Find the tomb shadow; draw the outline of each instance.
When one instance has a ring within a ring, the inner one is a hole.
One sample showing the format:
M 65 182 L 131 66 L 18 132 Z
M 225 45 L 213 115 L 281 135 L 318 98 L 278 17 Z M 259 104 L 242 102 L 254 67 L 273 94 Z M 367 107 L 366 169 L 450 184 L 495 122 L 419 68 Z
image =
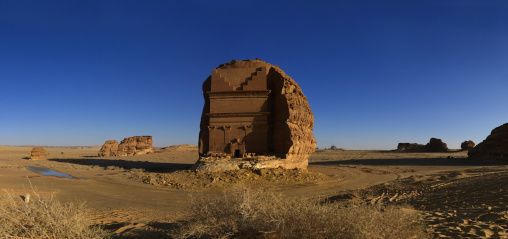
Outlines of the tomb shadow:
M 390 166 L 388 165 L 397 166 L 481 166 L 504 165 L 508 165 L 508 162 L 501 161 L 495 160 L 484 160 L 465 158 L 398 158 L 394 159 L 361 159 L 339 160 L 317 161 L 313 162 L 309 160 L 309 165 L 354 165 L 377 166 Z
M 116 167 L 123 168 L 127 170 L 134 169 L 142 169 L 148 172 L 167 173 L 191 169 L 194 164 L 168 163 L 153 162 L 143 161 L 131 161 L 119 159 L 105 159 L 96 157 L 98 158 L 82 159 L 59 159 L 61 158 L 47 159 L 51 161 L 67 163 L 82 165 L 93 166 L 97 166 L 105 168 L 110 167 Z

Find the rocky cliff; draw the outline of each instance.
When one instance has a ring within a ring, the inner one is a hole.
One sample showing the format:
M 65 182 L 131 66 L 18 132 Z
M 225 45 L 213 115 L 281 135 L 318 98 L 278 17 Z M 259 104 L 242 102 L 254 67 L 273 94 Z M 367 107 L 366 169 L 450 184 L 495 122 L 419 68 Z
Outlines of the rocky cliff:
M 486 139 L 480 143 L 475 147 L 468 152 L 469 157 L 474 158 L 492 159 L 503 160 L 508 160 L 508 122 L 492 130 L 490 135 Z

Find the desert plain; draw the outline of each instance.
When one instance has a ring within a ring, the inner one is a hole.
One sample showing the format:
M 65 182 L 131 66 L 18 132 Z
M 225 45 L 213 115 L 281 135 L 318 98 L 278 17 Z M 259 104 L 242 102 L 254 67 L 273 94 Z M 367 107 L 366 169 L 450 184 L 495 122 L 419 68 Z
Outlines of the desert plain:
M 467 151 L 451 150 L 439 153 L 368 150 L 318 150 L 311 156 L 307 170 L 264 169 L 255 171 L 245 170 L 217 173 L 190 171 L 191 166 L 198 160 L 198 150 L 196 146 L 182 145 L 158 149 L 155 153 L 123 157 L 97 157 L 99 148 L 72 149 L 66 148 L 45 148 L 49 154 L 46 160 L 28 160 L 32 147 L 12 146 L 0 146 L 0 188 L 20 196 L 35 191 L 41 194 L 54 194 L 61 202 L 84 201 L 91 212 L 93 223 L 102 226 L 113 234 L 113 238 L 158 238 L 164 236 L 184 216 L 190 200 L 195 195 L 217 196 L 225 189 L 241 185 L 267 188 L 281 193 L 286 197 L 303 197 L 334 201 L 361 201 L 373 204 L 377 203 L 410 205 L 423 215 L 426 227 L 431 236 L 438 238 L 508 238 L 508 164 L 498 161 L 473 160 L 467 157 Z M 69 175 L 69 177 L 47 176 L 26 167 L 46 168 Z

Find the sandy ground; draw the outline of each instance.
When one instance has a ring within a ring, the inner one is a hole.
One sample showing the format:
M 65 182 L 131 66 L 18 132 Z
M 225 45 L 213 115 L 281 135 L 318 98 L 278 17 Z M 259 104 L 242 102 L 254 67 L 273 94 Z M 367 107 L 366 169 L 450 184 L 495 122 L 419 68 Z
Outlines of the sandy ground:
M 434 236 L 451 238 L 476 237 L 508 238 L 508 166 L 495 162 L 468 160 L 466 151 L 457 151 L 442 153 L 413 153 L 386 151 L 327 151 L 319 150 L 311 157 L 308 170 L 277 171 L 279 170 L 218 174 L 198 174 L 188 170 L 197 159 L 197 149 L 193 147 L 176 147 L 154 154 L 125 157 L 96 157 L 99 149 L 70 149 L 48 148 L 48 160 L 35 161 L 27 160 L 31 147 L 0 146 L 0 187 L 22 196 L 34 188 L 40 193 L 55 193 L 61 201 L 85 200 L 92 213 L 94 222 L 102 225 L 114 232 L 116 238 L 156 238 L 172 227 L 174 222 L 182 217 L 184 208 L 188 205 L 190 196 L 198 192 L 215 196 L 221 189 L 240 184 L 258 184 L 280 192 L 289 197 L 305 197 L 332 200 L 362 200 L 368 203 L 402 203 L 412 205 L 424 214 L 430 231 Z M 43 175 L 29 170 L 25 166 L 47 168 L 74 176 L 74 179 Z

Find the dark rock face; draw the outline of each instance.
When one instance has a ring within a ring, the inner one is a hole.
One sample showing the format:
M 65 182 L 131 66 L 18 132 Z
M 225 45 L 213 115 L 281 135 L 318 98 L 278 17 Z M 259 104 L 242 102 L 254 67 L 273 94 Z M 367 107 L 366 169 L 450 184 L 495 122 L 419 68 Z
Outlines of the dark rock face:
M 245 159 L 250 162 L 258 160 L 260 156 L 275 156 L 277 160 L 271 160 L 271 166 L 286 168 L 306 168 L 308 164 L 308 159 L 316 149 L 316 141 L 312 133 L 314 120 L 312 112 L 305 96 L 297 83 L 283 72 L 279 67 L 257 59 L 255 60 L 234 61 L 221 65 L 212 71 L 211 76 L 207 78 L 203 84 L 203 93 L 205 101 L 201 118 L 199 138 L 199 151 L 200 159 L 197 164 L 206 162 L 210 165 L 232 158 Z
M 431 138 L 429 142 L 425 147 L 427 152 L 447 152 L 448 150 L 447 144 L 445 143 L 440 139 L 435 138 Z
M 442 142 L 442 140 L 440 139 L 435 138 L 431 138 L 429 142 L 425 145 L 414 143 L 399 143 L 397 147 L 397 150 L 401 151 L 418 152 L 444 152 L 448 151 L 448 148 L 446 143 Z
M 33 160 L 42 160 L 46 159 L 47 154 L 48 155 L 45 149 L 41 147 L 34 147 L 31 151 L 30 155 L 30 159 Z
M 412 152 L 419 151 L 424 151 L 424 149 L 425 145 L 414 143 L 399 143 L 397 147 L 397 150 L 402 151 L 414 151 Z
M 118 141 L 114 140 L 109 140 L 107 141 L 106 141 L 100 150 L 99 154 L 97 155 L 100 157 L 113 156 L 117 156 L 118 154 L 118 145 L 119 147 Z
M 490 135 L 486 139 L 480 143 L 475 147 L 468 152 L 469 157 L 474 158 L 492 159 L 503 160 L 508 160 L 508 122 L 492 130 Z
M 465 141 L 461 143 L 461 149 L 464 150 L 470 150 L 474 148 L 475 147 L 475 143 L 473 141 L 469 140 L 467 141 Z

